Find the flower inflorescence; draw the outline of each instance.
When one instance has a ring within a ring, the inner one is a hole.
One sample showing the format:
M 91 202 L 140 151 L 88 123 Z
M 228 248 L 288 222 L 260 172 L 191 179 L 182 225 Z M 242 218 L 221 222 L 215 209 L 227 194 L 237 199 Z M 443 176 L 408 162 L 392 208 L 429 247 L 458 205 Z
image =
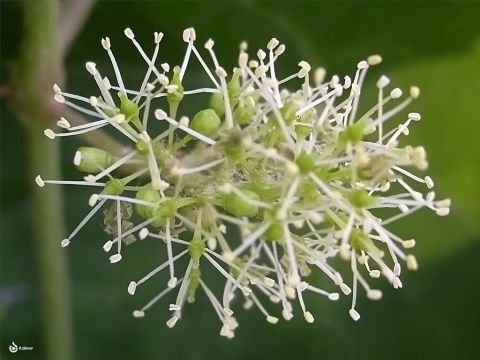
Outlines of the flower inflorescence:
M 140 87 L 134 90 L 126 88 L 108 37 L 101 42 L 112 63 L 116 83 L 102 76 L 93 62 L 85 65 L 98 87 L 99 95 L 87 97 L 65 92 L 54 85 L 55 99 L 91 117 L 94 121 L 74 127 L 63 117 L 57 124 L 64 132 L 45 129 L 48 138 L 76 135 L 109 127 L 119 132 L 133 147 L 123 154 L 112 154 L 100 148 L 80 147 L 74 155 L 74 165 L 87 175 L 80 181 L 44 180 L 38 175 L 36 184 L 72 184 L 95 189 L 88 202 L 92 209 L 61 245 L 67 246 L 88 221 L 103 208 L 105 232 L 114 238 L 103 245 L 112 264 L 122 260 L 122 245 L 149 238 L 162 240 L 166 248 L 162 263 L 144 276 L 128 285 L 128 293 L 133 295 L 140 286 L 164 269 L 168 272 L 165 289 L 133 315 L 142 318 L 148 309 L 170 291 L 176 292 L 176 301 L 168 306 L 173 315 L 166 323 L 171 328 L 180 319 L 186 303 L 194 301 L 198 291 L 203 289 L 221 323 L 221 335 L 231 338 L 237 325 L 232 307 L 238 298 L 244 298 L 244 308 L 256 307 L 271 324 L 278 321 L 265 304 L 271 302 L 279 305 L 283 319 L 290 320 L 293 315 L 293 303 L 297 301 L 308 323 L 315 321 L 304 299 L 305 292 L 315 293 L 334 301 L 342 294 L 352 297 L 349 314 L 355 321 L 360 318 L 356 305 L 359 288 L 363 289 L 369 299 L 379 300 L 382 291 L 370 287 L 368 278 L 384 277 L 396 288 L 403 287 L 400 278 L 403 262 L 409 270 L 417 270 L 417 261 L 409 251 L 416 244 L 414 239 L 402 239 L 387 228 L 389 224 L 425 207 L 442 216 L 449 213 L 450 199 L 437 200 L 432 190 L 423 195 L 418 189 L 431 189 L 434 184 L 430 177 L 419 177 L 416 172 L 428 168 L 424 147 L 399 146 L 399 137 L 408 134 L 410 125 L 420 120 L 419 113 L 408 113 L 399 126 L 390 126 L 391 120 L 419 96 L 419 89 L 413 85 L 406 97 L 399 88 L 389 89 L 390 79 L 382 75 L 376 83 L 379 100 L 367 111 L 359 115 L 359 104 L 363 83 L 369 68 L 382 62 L 376 54 L 358 63 L 353 77 L 333 75 L 328 81 L 323 67 L 313 71 L 307 62 L 301 61 L 297 72 L 280 79 L 276 63 L 286 47 L 274 38 L 252 58 L 248 53 L 246 43 L 241 43 L 237 66 L 230 74 L 219 65 L 211 38 L 205 44 L 206 58 L 195 45 L 196 35 L 192 27 L 182 33 L 187 46 L 182 65 L 171 68 L 168 63 L 158 64 L 159 46 L 164 34 L 155 33 L 153 55 L 149 57 L 128 28 L 124 31 L 148 66 Z M 211 82 L 210 87 L 188 90 L 183 87 L 188 65 L 197 60 Z M 208 94 L 211 101 L 191 118 L 179 115 L 185 112 L 187 99 L 198 94 Z M 203 270 L 209 267 L 218 272 L 224 282 L 222 296 L 214 295 L 217 287 L 209 285 Z M 284 84 L 301 82 L 299 91 L 286 90 Z M 348 263 L 349 275 L 340 275 L 341 261 Z M 153 134 L 152 128 L 161 124 L 163 130 Z M 313 285 L 321 282 L 329 290 Z

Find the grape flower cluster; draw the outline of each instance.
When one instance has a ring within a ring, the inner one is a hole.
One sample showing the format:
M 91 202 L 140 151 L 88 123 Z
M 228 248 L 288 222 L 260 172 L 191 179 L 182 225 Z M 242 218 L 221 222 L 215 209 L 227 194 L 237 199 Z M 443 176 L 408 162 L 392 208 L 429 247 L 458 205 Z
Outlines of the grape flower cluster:
M 400 88 L 390 88 L 390 79 L 383 75 L 377 80 L 378 101 L 367 111 L 360 114 L 359 107 L 363 83 L 369 68 L 382 62 L 380 55 L 372 55 L 358 63 L 353 76 L 327 78 L 324 68 L 313 70 L 306 61 L 300 61 L 298 71 L 284 77 L 279 75 L 278 61 L 286 46 L 273 38 L 252 57 L 247 51 L 247 43 L 240 44 L 238 66 L 229 72 L 219 65 L 211 38 L 201 50 L 195 45 L 196 33 L 192 27 L 183 32 L 186 51 L 181 65 L 173 67 L 157 60 L 163 33 L 155 33 L 153 54 L 149 57 L 130 30 L 124 32 L 146 64 L 146 71 L 139 88 L 127 89 L 108 37 L 101 41 L 113 67 L 115 81 L 102 76 L 95 63 L 89 61 L 85 66 L 98 88 L 90 98 L 66 92 L 54 84 L 55 100 L 77 110 L 92 120 L 87 123 L 73 127 L 65 117 L 56 122 L 61 131 L 46 129 L 44 133 L 50 139 L 76 135 L 107 128 L 118 132 L 129 144 L 124 153 L 114 154 L 97 147 L 79 147 L 72 162 L 86 176 L 80 181 L 46 180 L 39 176 L 34 180 L 41 187 L 50 184 L 80 185 L 94 190 L 87 203 L 92 208 L 80 223 L 60 245 L 65 248 L 96 213 L 103 211 L 105 231 L 111 238 L 102 246 L 112 264 L 123 260 L 124 247 L 137 241 L 161 241 L 166 251 L 158 254 L 159 265 L 129 283 L 127 290 L 132 296 L 148 281 L 161 284 L 162 291 L 144 306 L 133 312 L 134 317 L 143 317 L 148 309 L 169 292 L 177 294 L 170 306 L 171 318 L 165 323 L 172 328 L 180 319 L 186 304 L 193 302 L 200 291 L 206 295 L 219 319 L 221 335 L 231 338 L 238 325 L 233 309 L 242 298 L 244 309 L 255 307 L 272 325 L 279 321 L 270 304 L 277 304 L 284 320 L 293 318 L 293 305 L 299 305 L 306 321 L 310 324 L 315 320 L 305 300 L 305 293 L 313 293 L 334 301 L 342 295 L 351 297 L 350 316 L 356 321 L 360 319 L 356 303 L 360 291 L 372 300 L 380 300 L 383 292 L 370 286 L 374 279 L 383 277 L 395 288 L 402 288 L 400 277 L 404 264 L 408 270 L 417 270 L 417 260 L 410 252 L 416 240 L 400 238 L 387 225 L 426 207 L 440 216 L 449 214 L 450 199 L 436 200 L 432 178 L 416 175 L 427 168 L 426 152 L 422 146 L 399 146 L 399 139 L 409 134 L 409 127 L 422 119 L 419 113 L 403 111 L 421 92 L 413 85 L 405 96 Z M 203 68 L 209 83 L 206 88 L 186 89 L 184 78 L 192 61 Z M 204 108 L 190 118 L 184 115 L 189 110 L 188 99 L 203 94 Z M 390 125 L 397 114 L 401 125 Z M 288 89 L 288 84 L 296 84 L 299 90 Z

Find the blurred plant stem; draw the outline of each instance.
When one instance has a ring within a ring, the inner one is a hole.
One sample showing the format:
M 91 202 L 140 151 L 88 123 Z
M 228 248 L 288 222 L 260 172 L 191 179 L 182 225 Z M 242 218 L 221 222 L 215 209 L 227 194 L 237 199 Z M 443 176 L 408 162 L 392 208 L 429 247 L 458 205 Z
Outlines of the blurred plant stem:
M 64 216 L 62 194 L 59 187 L 46 187 L 40 191 L 33 180 L 37 174 L 56 179 L 61 178 L 60 163 L 60 142 L 46 139 L 43 133 L 43 129 L 53 123 L 63 111 L 63 107 L 52 101 L 52 83 L 63 84 L 63 59 L 65 51 L 83 24 L 93 3 L 92 0 L 85 1 L 71 0 L 64 3 L 64 11 L 69 19 L 67 35 L 62 35 L 61 6 L 59 0 L 37 0 L 22 3 L 24 12 L 24 35 L 12 81 L 13 89 L 12 106 L 19 119 L 25 127 L 33 196 L 33 208 L 35 235 L 34 240 L 42 309 L 43 332 L 45 339 L 45 358 L 51 360 L 73 360 L 73 342 L 70 303 L 70 292 L 66 252 L 58 245 L 64 234 Z M 121 148 L 116 142 L 105 135 L 99 135 L 91 142 L 101 142 L 109 148 L 117 150 Z M 71 19 L 75 12 L 79 14 L 77 19 Z M 74 121 L 79 122 L 84 121 L 78 116 Z
M 62 64 L 57 47 L 57 42 L 59 11 L 59 2 L 55 0 L 36 0 L 24 4 L 24 36 L 14 76 L 14 109 L 26 128 L 28 145 L 27 144 L 32 180 L 37 173 L 52 178 L 60 178 L 60 143 L 48 141 L 43 135 L 42 128 L 54 119 L 54 111 L 48 98 L 51 82 L 62 80 Z M 64 251 L 58 244 L 64 232 L 64 214 L 62 206 L 62 192 L 57 186 L 43 189 L 33 188 L 33 211 L 35 226 L 35 250 L 40 288 L 43 328 L 45 347 L 45 358 L 53 360 L 69 360 L 73 358 L 73 347 L 67 260 Z

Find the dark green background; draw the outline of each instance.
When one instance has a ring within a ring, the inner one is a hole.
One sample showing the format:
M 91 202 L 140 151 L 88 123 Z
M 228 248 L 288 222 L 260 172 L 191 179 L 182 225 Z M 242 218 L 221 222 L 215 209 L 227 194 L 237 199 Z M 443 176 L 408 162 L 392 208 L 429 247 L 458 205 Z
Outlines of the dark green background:
M 412 127 L 407 141 L 427 147 L 431 166 L 428 173 L 436 180 L 436 190 L 440 197 L 450 196 L 453 201 L 452 214 L 445 219 L 425 212 L 396 224 L 395 229 L 401 236 L 417 238 L 416 252 L 421 269 L 404 277 L 404 289 L 395 291 L 383 283 L 384 299 L 376 304 L 361 298 L 359 308 L 363 318 L 355 324 L 348 315 L 348 299 L 335 304 L 314 296 L 308 300 L 316 319 L 315 325 L 307 325 L 301 316 L 274 326 L 267 324 L 257 311 L 237 311 L 240 326 L 233 341 L 218 336 L 218 321 L 202 295 L 194 306 L 188 307 L 182 320 L 172 331 L 166 328 L 168 300 L 161 302 L 143 319 L 133 319 L 130 312 L 162 287 L 164 280 L 153 282 L 133 298 L 126 293 L 127 283 L 160 262 L 155 253 L 160 248 L 158 244 L 143 242 L 127 249 L 124 261 L 111 266 L 101 246 L 107 237 L 101 230 L 99 217 L 88 226 L 65 251 L 69 253 L 74 317 L 76 354 L 78 359 L 470 359 L 479 358 L 480 292 L 479 288 L 480 242 L 479 207 L 480 143 L 480 2 L 311 2 L 292 1 L 262 2 L 100 1 L 68 57 L 68 90 L 88 94 L 96 88 L 83 65 L 89 59 L 106 68 L 107 58 L 100 44 L 100 37 L 109 36 L 127 79 L 137 83 L 142 76 L 143 62 L 122 32 L 126 26 L 132 27 L 141 43 L 150 46 L 153 31 L 165 32 L 160 58 L 173 64 L 181 60 L 185 46 L 181 39 L 181 30 L 194 25 L 200 45 L 210 37 L 216 40 L 216 51 L 226 69 L 235 65 L 239 41 L 248 40 L 252 54 L 274 36 L 287 44 L 287 51 L 279 63 L 278 73 L 285 75 L 295 72 L 299 59 L 306 59 L 314 66 L 325 66 L 330 73 L 353 74 L 357 61 L 372 53 L 382 53 L 385 62 L 370 74 L 365 97 L 372 99 L 375 92 L 373 83 L 382 72 L 388 73 L 394 83 L 405 87 L 415 83 L 422 88 L 422 97 L 409 109 L 421 112 L 424 119 Z M 28 172 L 22 128 L 11 115 L 2 99 L 1 122 L 1 236 L 0 357 L 8 359 L 8 345 L 11 341 L 35 347 L 35 352 L 15 353 L 15 358 L 40 358 L 42 350 L 38 293 L 33 250 L 36 239 L 31 227 L 32 216 Z M 15 57 L 21 33 L 21 18 L 17 2 L 1 1 L 1 68 L 2 84 L 8 80 L 9 65 Z M 67 224 L 71 230 L 87 210 L 85 192 L 65 187 Z M 77 141 L 64 141 L 64 178 L 80 176 L 72 169 L 71 160 Z

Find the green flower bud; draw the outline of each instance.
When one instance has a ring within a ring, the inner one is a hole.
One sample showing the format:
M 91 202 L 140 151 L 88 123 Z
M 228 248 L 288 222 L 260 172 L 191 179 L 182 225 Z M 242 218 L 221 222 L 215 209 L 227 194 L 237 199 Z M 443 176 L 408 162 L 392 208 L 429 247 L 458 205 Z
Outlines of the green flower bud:
M 172 91 L 167 94 L 167 100 L 169 104 L 171 113 L 176 113 L 179 104 L 183 98 L 184 94 L 184 88 L 181 82 L 180 77 L 180 72 L 181 70 L 179 66 L 175 66 L 173 70 L 173 76 L 171 82 L 170 80 L 170 85 L 174 85 L 177 86 L 176 90 Z
M 235 124 L 241 125 L 245 125 L 251 123 L 251 122 L 256 110 L 255 105 L 248 105 L 244 106 L 237 106 L 233 112 L 233 119 Z
M 142 128 L 141 122 L 139 118 L 139 109 L 137 104 L 133 101 L 129 99 L 128 98 L 126 94 L 120 94 L 119 96 L 121 101 L 120 108 L 120 112 L 125 115 L 125 118 L 129 121 L 131 121 L 138 129 Z
M 205 244 L 203 240 L 199 237 L 195 236 L 194 237 L 190 242 L 188 246 L 188 248 L 189 254 L 193 262 L 193 268 L 195 269 L 199 267 L 199 262 L 205 251 Z
M 117 179 L 113 179 L 106 182 L 102 194 L 109 195 L 120 195 L 124 192 L 124 187 L 121 181 Z
M 353 144 L 355 144 L 359 142 L 363 139 L 365 132 L 365 127 L 366 129 L 365 122 L 363 121 L 359 121 L 355 123 L 347 126 L 345 130 L 341 135 L 342 139 L 345 141 L 350 142 Z
M 350 202 L 350 203 L 358 208 L 363 208 L 368 207 L 373 205 L 377 202 L 376 201 L 375 197 L 369 195 L 368 192 L 362 189 L 356 189 L 347 193 L 347 197 Z
M 200 111 L 195 115 L 191 121 L 189 126 L 190 128 L 199 132 L 202 134 L 210 137 L 216 134 L 221 124 L 221 120 L 215 111 L 211 109 L 206 109 Z
M 146 201 L 158 204 L 161 200 L 160 192 L 149 187 L 137 191 L 136 198 L 138 200 Z M 149 219 L 156 216 L 157 208 L 151 206 L 135 204 L 135 210 L 139 216 L 145 219 Z
M 296 159 L 296 163 L 303 174 L 305 174 L 311 171 L 315 168 L 315 161 L 314 157 L 310 154 L 305 153 L 301 153 Z
M 174 199 L 168 199 L 168 200 L 161 202 L 158 207 L 155 214 L 158 218 L 166 219 L 168 218 L 172 218 L 175 214 L 177 209 L 177 205 Z
M 377 248 L 369 236 L 362 231 L 362 230 L 354 228 L 351 233 L 350 237 L 350 241 L 353 248 L 358 251 L 368 251 L 376 253 L 379 253 L 379 249 Z
M 228 83 L 227 86 L 227 90 L 232 108 L 238 103 L 238 99 L 240 95 L 241 86 L 240 81 L 240 72 L 238 68 L 235 68 L 231 79 Z
M 281 223 L 277 222 L 276 222 L 269 226 L 267 230 L 264 235 L 267 240 L 274 242 L 283 243 L 284 241 L 284 229 Z
M 226 210 L 234 215 L 239 216 L 243 216 L 252 217 L 258 215 L 258 206 L 250 204 L 241 197 L 234 193 L 230 193 L 225 196 L 223 202 L 223 206 Z M 257 193 L 247 190 L 241 190 L 245 195 L 251 199 L 256 200 L 261 200 Z
M 89 173 L 98 173 L 115 163 L 116 159 L 113 155 L 103 150 L 97 148 L 91 147 L 80 147 L 77 151 L 75 155 L 74 162 L 78 170 Z
M 222 93 L 213 93 L 211 97 L 210 98 L 209 107 L 215 111 L 218 116 L 222 116 L 225 112 L 225 108 L 224 101 Z
M 149 152 L 149 148 L 148 143 L 143 140 L 138 140 L 135 145 L 137 152 L 142 155 L 147 155 Z
M 286 123 L 289 124 L 293 123 L 296 119 L 297 118 L 296 113 L 299 110 L 301 106 L 301 100 L 299 99 L 294 98 L 294 99 L 287 101 L 282 108 L 281 111 L 282 114 Z

